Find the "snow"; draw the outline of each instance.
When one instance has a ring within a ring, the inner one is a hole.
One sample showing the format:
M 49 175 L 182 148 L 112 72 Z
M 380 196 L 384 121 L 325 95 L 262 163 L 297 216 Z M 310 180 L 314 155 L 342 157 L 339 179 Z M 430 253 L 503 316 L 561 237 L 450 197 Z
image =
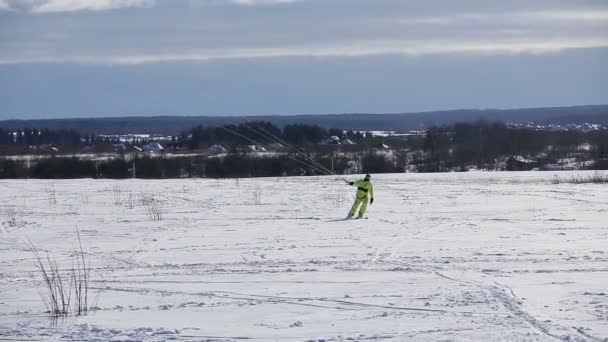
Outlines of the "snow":
M 608 341 L 608 220 L 608 192 L 605 184 L 552 184 L 553 177 L 585 174 L 580 172 L 535 172 L 372 175 L 376 197 L 366 220 L 343 220 L 355 192 L 336 176 L 225 180 L 26 180 L 0 181 L 0 221 L 9 207 L 17 212 L 16 225 L 0 225 L 0 340 L 195 341 L 364 341 L 369 340 L 402 341 L 451 340 Z M 76 226 L 80 230 L 84 249 L 90 252 L 94 287 L 101 289 L 95 313 L 53 321 L 46 317 L 37 291 L 40 280 L 26 245 L 27 239 L 56 259 L 61 268 L 69 268 Z M 162 221 L 150 221 L 140 199 L 151 195 L 162 201 Z M 50 189 L 55 189 L 56 204 L 52 204 Z

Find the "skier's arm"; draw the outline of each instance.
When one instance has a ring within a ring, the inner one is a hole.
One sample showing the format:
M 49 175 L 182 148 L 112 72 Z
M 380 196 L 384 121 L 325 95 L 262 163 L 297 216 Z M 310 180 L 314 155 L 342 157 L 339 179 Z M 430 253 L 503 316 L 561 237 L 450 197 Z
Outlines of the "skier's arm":
M 369 194 L 370 192 L 370 204 L 373 204 L 374 198 L 373 187 L 370 182 Z

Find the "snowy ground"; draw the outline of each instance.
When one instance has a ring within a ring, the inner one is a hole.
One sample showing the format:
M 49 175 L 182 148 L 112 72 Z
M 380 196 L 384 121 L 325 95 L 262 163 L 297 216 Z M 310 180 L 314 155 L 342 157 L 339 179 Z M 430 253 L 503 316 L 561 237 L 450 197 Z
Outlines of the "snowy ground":
M 37 181 L 0 181 L 0 202 L 3 224 L 0 228 L 0 340 L 199 341 L 257 340 L 262 341 L 470 340 L 489 341 L 608 341 L 608 185 L 551 184 L 554 173 L 476 173 L 379 175 L 373 177 L 377 197 L 367 220 L 339 221 L 347 213 L 354 191 L 335 177 L 225 180 L 106 181 L 102 180 Z M 71 318 L 54 323 L 45 316 L 38 292 L 39 278 L 26 244 L 27 239 L 56 258 L 61 267 L 69 268 L 76 227 L 80 230 L 84 247 L 91 255 L 95 288 L 101 288 L 97 311 L 85 317 Z M 140 200 L 153 195 L 162 201 L 163 220 L 151 222 Z M 7 215 L 11 210 L 17 213 L 16 226 L 9 226 Z

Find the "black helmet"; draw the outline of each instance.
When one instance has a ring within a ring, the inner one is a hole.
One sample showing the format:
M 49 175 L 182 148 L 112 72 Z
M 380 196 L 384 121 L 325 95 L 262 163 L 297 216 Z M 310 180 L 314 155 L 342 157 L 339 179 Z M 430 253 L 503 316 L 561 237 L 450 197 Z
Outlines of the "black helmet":
M 370 174 L 366 174 L 365 177 L 365 179 L 369 180 L 371 177 L 371 175 Z

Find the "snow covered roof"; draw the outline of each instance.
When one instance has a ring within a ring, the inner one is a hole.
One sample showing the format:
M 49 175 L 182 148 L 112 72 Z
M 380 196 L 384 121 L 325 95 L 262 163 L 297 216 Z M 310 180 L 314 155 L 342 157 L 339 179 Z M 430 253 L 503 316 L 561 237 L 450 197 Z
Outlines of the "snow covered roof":
M 267 146 L 271 149 L 283 149 L 284 147 L 285 146 L 279 143 L 272 143 L 268 145 Z
M 512 159 L 518 162 L 525 163 L 535 163 L 536 161 L 528 159 L 520 155 L 516 155 L 512 157 Z
M 213 154 L 218 154 L 225 153 L 228 151 L 223 146 L 218 144 L 215 144 L 208 148 L 208 151 Z
M 257 145 L 249 145 L 248 147 L 250 151 L 255 152 L 263 152 L 268 151 L 263 146 Z
M 321 142 L 321 144 L 328 145 L 337 145 L 341 144 L 340 139 L 339 137 L 335 136 L 330 136 L 329 138 L 325 139 Z
M 143 147 L 144 150 L 149 151 L 159 151 L 164 149 L 162 145 L 160 143 L 156 142 L 150 142 Z

